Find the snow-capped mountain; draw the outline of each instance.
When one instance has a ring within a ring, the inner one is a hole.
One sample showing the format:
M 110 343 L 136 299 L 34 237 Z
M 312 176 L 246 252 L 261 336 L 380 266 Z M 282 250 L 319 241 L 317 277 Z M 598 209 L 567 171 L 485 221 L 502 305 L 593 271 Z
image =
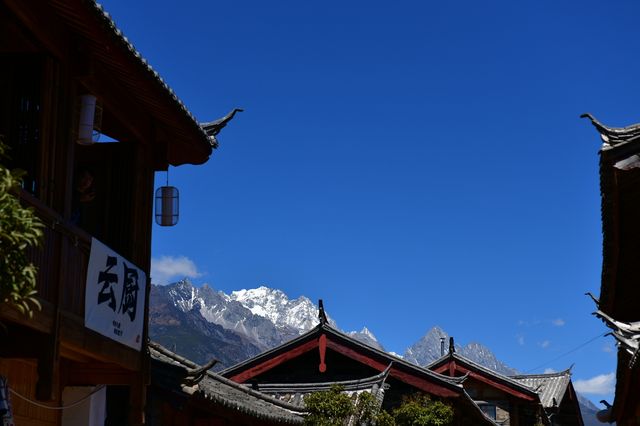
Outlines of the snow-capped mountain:
M 347 332 L 346 334 L 357 340 L 370 346 L 384 351 L 384 348 L 379 342 L 375 336 L 367 327 L 363 327 L 362 331 L 355 331 Z
M 226 367 L 290 340 L 314 327 L 319 323 L 317 306 L 304 296 L 291 300 L 281 291 L 263 286 L 255 289 L 234 291 L 230 295 L 215 290 L 206 284 L 200 287 L 194 286 L 187 278 L 176 283 L 165 286 L 152 286 L 152 301 L 156 306 L 151 308 L 154 314 L 150 316 L 150 336 L 168 347 L 180 347 L 183 355 L 190 357 L 196 362 L 205 362 L 209 360 L 200 358 L 202 353 L 215 354 L 221 351 L 217 340 L 210 342 L 208 350 L 191 348 L 187 342 L 170 341 L 168 329 L 172 323 L 182 324 L 186 322 L 199 325 L 192 331 L 193 337 L 186 340 L 197 340 L 201 346 L 207 340 L 198 338 L 206 331 L 204 325 L 221 327 L 227 334 L 231 333 L 238 337 L 238 342 L 248 342 L 252 344 L 236 351 L 237 357 L 224 363 Z M 374 335 L 365 327 L 362 331 L 348 333 L 353 337 L 375 347 L 382 349 Z M 175 329 L 176 336 L 183 336 L 184 329 Z M 337 327 L 333 320 L 328 318 L 331 325 Z M 177 340 L 185 340 L 181 337 Z
M 237 301 L 256 315 L 269 319 L 275 326 L 284 328 L 289 327 L 299 330 L 302 333 L 314 327 L 318 324 L 318 307 L 307 298 L 303 296 L 296 299 L 291 300 L 282 291 L 263 286 L 254 289 L 234 291 L 228 297 L 230 301 Z
M 303 296 L 291 300 L 282 291 L 264 286 L 253 289 L 235 291 L 228 295 L 207 285 L 196 287 L 189 280 L 185 279 L 176 283 L 165 286 L 152 286 L 150 299 L 149 332 L 152 339 L 200 364 L 204 364 L 212 358 L 219 359 L 216 369 L 228 367 L 294 338 L 312 328 L 318 324 L 318 306 Z M 441 357 L 441 339 L 444 338 L 444 350 L 448 352 L 449 336 L 441 327 L 432 327 L 422 338 L 406 349 L 402 357 L 407 361 L 424 366 Z M 470 343 L 464 346 L 456 345 L 456 351 L 465 357 L 486 367 L 507 375 L 517 374 L 516 370 L 509 367 L 497 359 L 490 349 L 479 343 Z M 345 332 L 350 336 L 370 346 L 384 350 L 373 333 L 365 326 L 361 331 Z M 586 425 L 595 418 L 596 407 L 583 397 L 581 404 Z M 334 321 L 329 317 L 330 324 L 338 328 Z
M 269 318 L 263 315 L 254 314 L 248 305 L 263 314 L 267 309 L 261 310 L 257 303 L 252 303 L 252 298 L 246 298 L 241 302 L 222 292 L 216 291 L 206 284 L 201 287 L 194 287 L 189 280 L 185 279 L 169 286 L 153 288 L 159 293 L 165 293 L 170 302 L 184 313 L 198 314 L 207 321 L 238 333 L 246 337 L 262 350 L 269 349 L 295 337 L 306 330 L 299 329 L 290 325 L 285 321 L 281 321 L 278 326 Z M 280 317 L 287 317 L 286 309 L 280 309 Z

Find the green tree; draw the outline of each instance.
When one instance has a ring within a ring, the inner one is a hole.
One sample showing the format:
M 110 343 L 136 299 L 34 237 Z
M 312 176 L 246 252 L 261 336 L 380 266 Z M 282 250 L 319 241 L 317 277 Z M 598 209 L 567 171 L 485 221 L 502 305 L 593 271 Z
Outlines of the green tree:
M 345 393 L 343 388 L 339 386 L 333 386 L 330 390 L 307 395 L 304 400 L 308 414 L 305 418 L 305 425 L 324 426 L 345 426 L 351 420 L 350 424 L 363 426 L 448 426 L 453 423 L 454 412 L 451 406 L 440 401 L 434 401 L 426 394 L 416 394 L 403 399 L 403 403 L 390 414 L 379 407 L 378 402 L 371 393 L 364 392 L 359 395 L 355 404 L 353 399 Z
M 306 409 L 308 414 L 305 418 L 305 424 L 309 425 L 324 426 L 343 426 L 349 418 L 354 412 L 354 407 L 350 397 L 344 393 L 344 389 L 339 386 L 332 386 L 330 390 L 313 393 L 305 396 L 304 400 Z
M 347 424 L 351 420 L 352 425 L 391 426 L 395 425 L 393 418 L 385 411 L 380 408 L 378 400 L 369 392 L 363 392 L 359 394 L 354 405 L 354 398 L 347 395 L 342 387 L 338 386 L 334 386 L 329 391 L 318 392 L 305 396 L 305 404 L 308 414 L 305 420 L 305 424 L 309 425 L 332 426 L 342 426 Z
M 452 425 L 454 414 L 452 407 L 440 401 L 432 401 L 428 395 L 422 394 L 416 394 L 405 399 L 400 407 L 393 410 L 393 417 L 397 426 L 443 426 Z
M 0 138 L 0 303 L 6 303 L 18 309 L 21 313 L 32 316 L 34 307 L 41 308 L 35 296 L 37 270 L 35 266 L 29 262 L 26 253 L 26 248 L 38 245 L 42 237 L 44 225 L 36 216 L 32 209 L 23 207 L 15 194 L 20 186 L 20 179 L 24 172 L 9 169 L 1 164 L 7 159 L 6 152 L 7 148 Z

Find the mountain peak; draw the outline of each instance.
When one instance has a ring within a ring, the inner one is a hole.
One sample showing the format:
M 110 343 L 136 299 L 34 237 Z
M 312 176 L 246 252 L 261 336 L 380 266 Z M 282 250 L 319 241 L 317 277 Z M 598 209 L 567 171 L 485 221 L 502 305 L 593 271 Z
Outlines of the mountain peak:
M 364 326 L 360 332 L 362 334 L 368 336 L 373 339 L 376 340 L 377 340 L 376 338 L 370 330 L 365 326 Z
M 268 319 L 278 327 L 290 327 L 297 330 L 301 333 L 306 331 L 318 324 L 318 308 L 307 297 L 301 296 L 296 299 L 289 299 L 287 295 L 282 291 L 278 289 L 274 289 L 264 286 L 253 289 L 245 289 L 237 291 L 233 291 L 230 295 L 230 299 L 239 302 L 254 314 Z

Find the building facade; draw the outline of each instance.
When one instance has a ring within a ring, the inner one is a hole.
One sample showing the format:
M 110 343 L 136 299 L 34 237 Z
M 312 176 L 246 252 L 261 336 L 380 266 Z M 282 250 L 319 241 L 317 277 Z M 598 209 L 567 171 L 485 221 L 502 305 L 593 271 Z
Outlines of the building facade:
M 24 205 L 32 207 L 45 226 L 42 246 L 27 253 L 37 268 L 37 297 L 43 309 L 35 311 L 32 320 L 6 305 L 0 306 L 0 321 L 6 329 L 0 332 L 0 376 L 5 377 L 12 395 L 14 421 L 19 425 L 87 425 L 103 415 L 109 425 L 143 424 L 149 369 L 146 341 L 154 181 L 154 172 L 183 164 L 202 164 L 208 160 L 214 143 L 170 89 L 116 27 L 109 15 L 93 0 L 66 0 L 62 1 L 8 0 L 0 3 L 0 136 L 11 151 L 7 166 L 26 171 L 18 196 Z M 90 406 L 86 413 L 55 409 L 84 398 Z

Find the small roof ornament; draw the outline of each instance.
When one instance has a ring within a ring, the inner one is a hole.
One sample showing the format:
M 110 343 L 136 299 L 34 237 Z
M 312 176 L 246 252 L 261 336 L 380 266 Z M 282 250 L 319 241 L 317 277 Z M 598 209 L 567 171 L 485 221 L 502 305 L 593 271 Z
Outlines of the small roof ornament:
M 239 108 L 235 108 L 225 116 L 219 119 L 209 122 L 201 123 L 200 125 L 209 138 L 211 146 L 214 148 L 217 148 L 218 144 L 216 137 L 221 130 L 226 126 L 228 122 L 232 120 L 237 112 L 243 112 L 244 110 Z
M 318 317 L 321 325 L 328 323 L 328 319 L 325 312 L 322 299 L 319 299 L 319 304 L 318 302 L 319 308 Z
M 603 142 L 606 148 L 611 147 L 628 142 L 632 140 L 636 140 L 640 135 L 640 124 L 636 124 L 624 127 L 613 127 L 605 126 L 590 113 L 584 113 L 579 117 L 589 119 L 600 135 Z
M 454 338 L 451 336 L 449 340 L 449 353 L 450 355 L 454 353 L 455 353 L 455 349 Z

